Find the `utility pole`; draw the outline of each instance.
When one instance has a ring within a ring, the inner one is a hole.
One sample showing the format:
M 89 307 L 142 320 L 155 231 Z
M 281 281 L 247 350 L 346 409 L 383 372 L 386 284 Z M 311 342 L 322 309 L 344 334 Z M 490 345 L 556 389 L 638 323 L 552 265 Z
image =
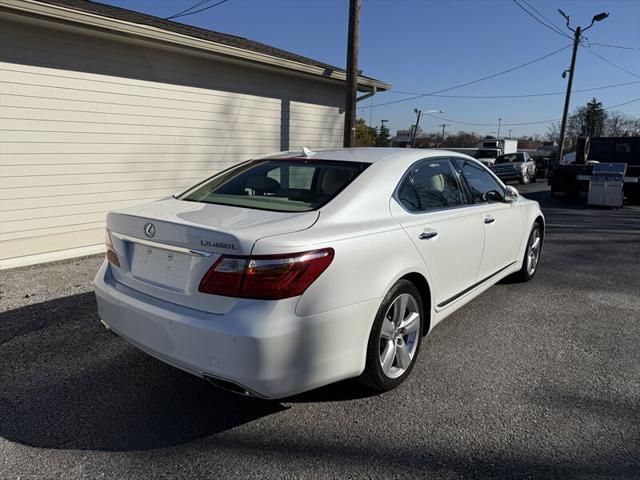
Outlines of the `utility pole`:
M 378 143 L 381 143 L 383 130 L 384 128 L 384 124 L 389 121 L 385 119 L 380 119 L 381 125 L 378 137 L 379 137 Z M 385 145 L 378 145 L 381 146 L 387 146 Z
M 416 123 L 413 130 L 412 135 L 411 144 L 412 148 L 415 148 L 415 143 L 421 115 L 422 111 L 417 109 L 414 109 L 414 113 L 415 112 L 417 116 Z
M 512 134 L 512 129 L 509 129 L 509 138 L 511 138 Z
M 565 98 L 560 134 L 557 162 L 559 164 L 562 160 L 563 155 L 567 121 L 573 80 L 574 75 L 577 51 L 581 39 L 581 35 L 587 30 L 593 26 L 595 22 L 601 21 L 608 17 L 609 13 L 605 12 L 598 14 L 593 17 L 590 25 L 584 29 L 579 26 L 578 25 L 574 31 L 569 25 L 570 21 L 570 17 L 561 10 L 559 9 L 559 13 L 565 18 L 567 28 L 574 32 L 574 39 L 571 63 L 569 70 L 569 76 Z M 562 73 L 563 79 L 566 75 L 566 70 Z
M 502 119 L 500 117 L 498 120 L 498 125 L 497 138 L 500 139 L 500 135 L 501 123 Z
M 358 66 L 359 31 L 361 0 L 350 0 L 349 5 L 349 16 L 348 31 L 346 92 L 345 103 L 345 114 L 343 143 L 344 147 L 353 147 L 355 143 L 356 103 L 357 88 Z
M 560 134 L 557 163 L 560 164 L 564 153 L 564 145 L 570 100 L 576 60 L 577 50 L 580 40 L 581 32 L 581 28 L 579 25 L 574 32 L 574 40 L 571 64 L 569 71 L 569 76 L 565 98 Z
M 441 145 L 439 146 L 443 146 L 445 138 L 445 128 L 448 126 L 450 126 L 450 124 L 443 123 L 438 125 L 442 127 L 442 138 Z

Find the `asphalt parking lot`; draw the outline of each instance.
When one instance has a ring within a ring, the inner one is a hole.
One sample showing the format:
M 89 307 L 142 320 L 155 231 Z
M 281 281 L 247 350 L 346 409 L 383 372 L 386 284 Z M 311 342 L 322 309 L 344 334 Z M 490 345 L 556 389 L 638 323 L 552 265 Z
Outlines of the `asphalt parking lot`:
M 543 183 L 523 187 L 524 194 L 540 201 L 548 221 L 545 244 L 537 277 L 529 284 L 500 283 L 450 317 L 428 336 L 411 378 L 392 393 L 372 396 L 349 381 L 280 402 L 254 400 L 219 391 L 203 381 L 154 360 L 107 333 L 99 324 L 90 283 L 102 258 L 92 257 L 1 272 L 0 357 L 0 478 L 412 478 L 420 476 L 431 478 L 640 478 L 640 206 L 617 210 L 588 208 L 575 202 L 551 201 Z

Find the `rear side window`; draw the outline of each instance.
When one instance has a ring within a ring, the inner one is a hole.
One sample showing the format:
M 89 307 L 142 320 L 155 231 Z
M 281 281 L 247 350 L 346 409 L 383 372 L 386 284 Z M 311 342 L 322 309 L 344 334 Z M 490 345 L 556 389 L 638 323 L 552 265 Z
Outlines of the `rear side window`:
M 257 160 L 247 162 L 217 175 L 180 196 L 181 200 L 234 206 L 284 212 L 295 212 L 315 210 L 330 201 L 352 182 L 360 173 L 370 165 L 366 163 L 299 159 L 290 159 Z
M 473 161 L 458 158 L 454 160 L 457 164 L 466 181 L 474 201 L 480 203 L 494 201 L 488 193 L 493 191 L 498 195 L 494 198 L 504 198 L 504 193 L 503 188 L 487 170 L 482 166 Z
M 412 166 L 405 176 L 398 189 L 398 199 L 406 209 L 412 212 L 419 212 L 460 206 L 466 202 L 456 173 L 448 159 L 425 159 Z

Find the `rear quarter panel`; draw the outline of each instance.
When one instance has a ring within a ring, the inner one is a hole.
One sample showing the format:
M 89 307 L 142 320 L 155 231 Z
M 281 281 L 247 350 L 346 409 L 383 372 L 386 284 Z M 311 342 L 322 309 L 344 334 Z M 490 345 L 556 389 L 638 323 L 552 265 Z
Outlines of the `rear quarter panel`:
M 257 241 L 254 254 L 268 254 L 285 253 L 331 247 L 335 252 L 334 260 L 328 268 L 302 295 L 296 307 L 296 314 L 302 316 L 316 314 L 375 299 L 381 301 L 393 284 L 404 275 L 414 272 L 420 273 L 430 282 L 429 274 L 417 250 L 400 226 L 391 219 L 383 223 L 363 229 L 353 225 L 349 229 L 345 225 L 335 228 L 312 228 L 304 232 L 274 237 Z M 431 305 L 425 305 L 426 310 Z

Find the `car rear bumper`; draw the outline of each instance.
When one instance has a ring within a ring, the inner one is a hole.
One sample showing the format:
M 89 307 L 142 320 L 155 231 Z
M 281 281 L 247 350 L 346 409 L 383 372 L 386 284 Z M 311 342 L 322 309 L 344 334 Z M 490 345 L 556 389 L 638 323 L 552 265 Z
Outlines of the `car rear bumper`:
M 265 398 L 282 398 L 343 379 L 359 375 L 364 367 L 368 335 L 381 298 L 306 317 L 299 317 L 294 313 L 298 298 L 275 301 L 241 300 L 225 315 L 213 314 L 177 305 L 136 291 L 114 281 L 106 261 L 96 275 L 95 288 L 99 316 L 109 329 L 140 349 L 164 362 L 198 376 L 224 380 L 238 386 L 249 394 Z

